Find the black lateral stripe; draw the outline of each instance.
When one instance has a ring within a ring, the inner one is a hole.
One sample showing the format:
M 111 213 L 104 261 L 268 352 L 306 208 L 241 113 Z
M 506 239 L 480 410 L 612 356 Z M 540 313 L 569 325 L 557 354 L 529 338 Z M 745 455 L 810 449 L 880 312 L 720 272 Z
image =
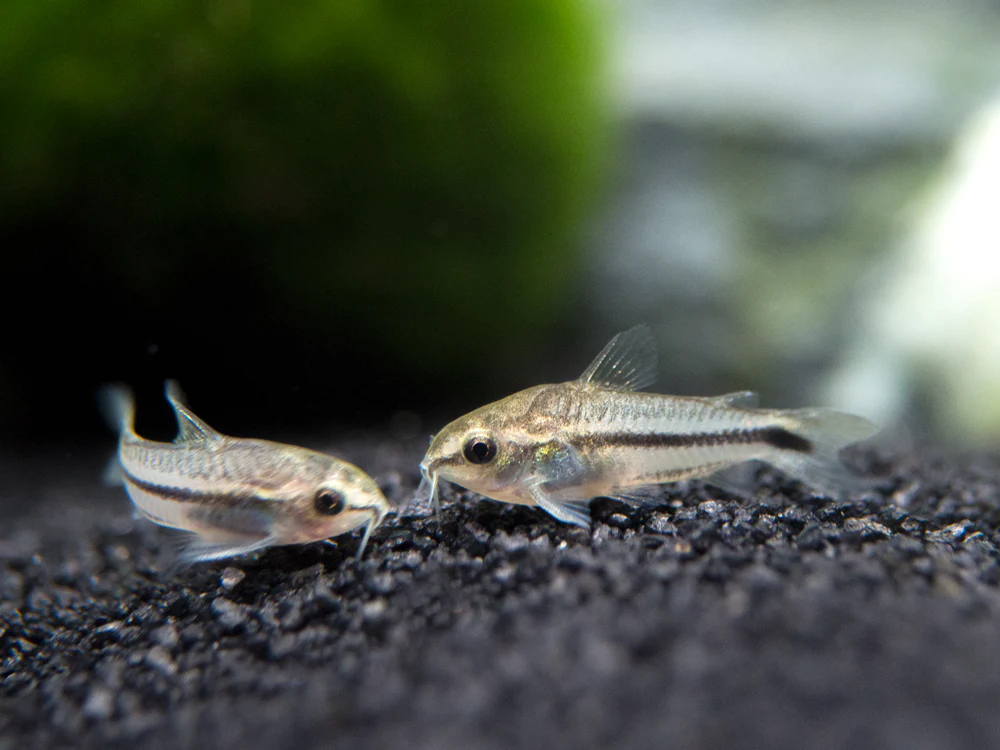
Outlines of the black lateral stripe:
M 752 429 L 707 433 L 678 434 L 674 433 L 634 433 L 626 432 L 592 435 L 586 439 L 591 445 L 645 448 L 693 448 L 723 446 L 741 444 L 762 443 L 778 448 L 804 453 L 811 453 L 814 445 L 807 439 L 780 427 L 765 427 Z
M 783 428 L 775 427 L 764 429 L 767 434 L 765 440 L 769 444 L 777 448 L 789 450 L 807 454 L 812 452 L 814 447 L 811 441 L 795 433 Z
M 140 489 L 176 502 L 186 502 L 204 504 L 214 504 L 232 507 L 246 506 L 250 502 L 268 503 L 273 502 L 255 496 L 251 494 L 237 493 L 216 493 L 162 485 L 147 482 L 136 477 L 123 468 L 122 472 L 125 480 Z

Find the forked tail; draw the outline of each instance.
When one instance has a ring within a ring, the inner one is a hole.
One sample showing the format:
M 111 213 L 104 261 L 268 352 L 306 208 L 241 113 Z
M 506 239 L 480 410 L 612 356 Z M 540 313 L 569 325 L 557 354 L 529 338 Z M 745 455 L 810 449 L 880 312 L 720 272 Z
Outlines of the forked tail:
M 128 387 L 121 384 L 115 384 L 102 387 L 98 393 L 98 402 L 100 410 L 109 427 L 121 437 L 135 436 L 134 429 L 134 398 L 132 392 Z
M 879 427 L 863 417 L 837 411 L 818 408 L 808 408 L 780 412 L 787 421 L 783 426 L 789 435 L 784 445 L 780 446 L 765 460 L 779 469 L 825 495 L 839 498 L 849 491 L 865 489 L 872 481 L 850 472 L 841 461 L 839 454 L 845 447 L 868 439 L 879 431 Z

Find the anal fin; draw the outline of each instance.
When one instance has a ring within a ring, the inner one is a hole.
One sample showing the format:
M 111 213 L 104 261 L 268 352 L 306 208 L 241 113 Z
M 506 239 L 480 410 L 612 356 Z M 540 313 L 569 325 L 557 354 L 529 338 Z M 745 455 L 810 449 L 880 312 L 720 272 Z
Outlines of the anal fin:
M 722 490 L 743 500 L 751 500 L 756 486 L 757 461 L 749 461 L 721 468 L 704 478 L 704 483 Z
M 657 504 L 663 502 L 663 485 L 659 484 L 650 484 L 616 489 L 604 496 L 629 504 L 648 505 Z

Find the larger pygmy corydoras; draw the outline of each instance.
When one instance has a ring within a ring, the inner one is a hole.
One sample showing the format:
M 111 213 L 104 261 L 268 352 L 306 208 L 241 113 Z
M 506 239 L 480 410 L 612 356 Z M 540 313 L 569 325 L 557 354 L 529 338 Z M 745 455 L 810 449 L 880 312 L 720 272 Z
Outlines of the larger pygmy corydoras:
M 328 455 L 299 447 L 262 440 L 234 438 L 216 432 L 185 407 L 178 385 L 168 381 L 165 393 L 178 419 L 179 433 L 174 443 L 147 441 L 134 432 L 134 403 L 130 392 L 121 386 L 108 389 L 104 404 L 120 434 L 118 456 L 124 485 L 136 509 L 153 523 L 193 533 L 181 556 L 188 562 L 225 558 L 273 546 L 321 541 L 365 525 L 365 533 L 357 554 L 360 558 L 371 534 L 391 508 L 375 482 L 359 468 Z
M 841 448 L 872 436 L 878 429 L 865 418 L 823 409 L 770 410 L 756 408 L 756 395 L 747 391 L 710 398 L 680 397 L 638 392 L 656 379 L 657 357 L 655 343 L 647 326 L 638 326 L 614 337 L 579 378 L 565 383 L 535 386 L 480 408 L 448 424 L 435 437 L 420 467 L 436 508 L 439 479 L 447 480 L 499 501 L 538 506 L 559 520 L 587 527 L 590 521 L 588 502 L 593 497 L 638 497 L 653 485 L 700 477 L 727 486 L 720 471 L 752 459 L 767 462 L 824 494 L 836 495 L 860 482 L 845 470 L 838 457 Z

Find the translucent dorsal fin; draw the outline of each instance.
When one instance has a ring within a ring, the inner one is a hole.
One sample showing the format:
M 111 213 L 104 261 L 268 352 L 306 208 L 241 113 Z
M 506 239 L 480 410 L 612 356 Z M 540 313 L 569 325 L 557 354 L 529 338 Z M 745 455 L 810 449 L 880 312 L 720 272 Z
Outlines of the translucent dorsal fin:
M 614 336 L 578 379 L 579 383 L 592 385 L 603 389 L 622 392 L 642 389 L 652 384 L 657 378 L 658 357 L 656 343 L 648 326 L 642 324 Z
M 183 392 L 177 382 L 169 379 L 165 384 L 165 395 L 175 413 L 178 422 L 179 432 L 174 442 L 179 443 L 199 441 L 219 440 L 222 436 L 190 411 L 184 403 L 185 399 Z
M 757 393 L 752 391 L 740 391 L 725 394 L 709 399 L 722 406 L 734 407 L 751 408 L 757 407 L 759 403 L 759 397 Z

